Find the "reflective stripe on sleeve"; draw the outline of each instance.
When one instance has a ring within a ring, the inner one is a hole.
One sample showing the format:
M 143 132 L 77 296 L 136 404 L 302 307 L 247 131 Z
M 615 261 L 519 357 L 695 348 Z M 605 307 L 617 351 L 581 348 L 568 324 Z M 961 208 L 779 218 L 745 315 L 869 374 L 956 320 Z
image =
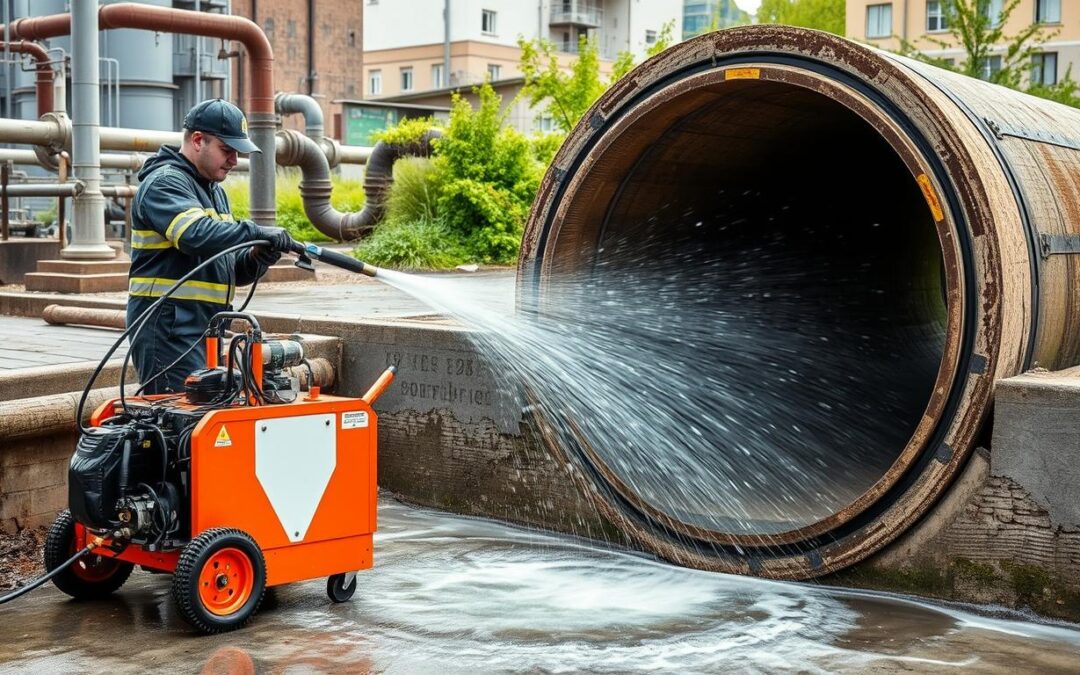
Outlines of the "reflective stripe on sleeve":
M 173 299 L 199 301 L 227 305 L 232 299 L 229 285 L 202 281 L 188 280 L 169 297 Z M 148 297 L 160 297 L 176 283 L 176 279 L 144 277 L 130 277 L 129 282 L 129 294 L 133 296 Z
M 137 230 L 133 229 L 132 232 L 131 244 L 133 249 L 159 249 L 170 248 L 173 244 L 154 230 Z
M 196 220 L 204 215 L 204 209 L 195 207 L 182 212 L 173 218 L 166 230 L 165 237 L 175 245 L 178 245 L 179 240 L 185 230 Z

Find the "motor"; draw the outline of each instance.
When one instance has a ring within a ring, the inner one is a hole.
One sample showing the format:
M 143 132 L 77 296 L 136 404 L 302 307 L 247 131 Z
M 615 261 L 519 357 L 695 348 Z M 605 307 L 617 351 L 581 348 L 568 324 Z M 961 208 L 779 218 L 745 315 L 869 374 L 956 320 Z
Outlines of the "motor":
M 377 498 L 376 485 L 377 416 L 370 406 L 389 386 L 396 371 L 389 367 L 361 398 L 326 395 L 315 385 L 309 364 L 306 393 L 289 369 L 306 364 L 300 340 L 265 335 L 255 316 L 241 312 L 219 312 L 205 330 L 206 367 L 188 376 L 182 394 L 128 397 L 121 387 L 120 397 L 98 407 L 84 427 L 82 411 L 94 378 L 123 341 L 154 315 L 163 302 L 204 266 L 240 248 L 268 243 L 259 241 L 235 246 L 211 257 L 179 280 L 126 329 L 102 360 L 83 393 L 77 412 L 81 434 L 69 468 L 69 510 L 60 514 L 45 539 L 45 576 L 0 600 L 4 603 L 51 579 L 59 589 L 76 598 L 99 598 L 120 588 L 135 567 L 173 574 L 172 594 L 180 616 L 203 633 L 217 633 L 241 627 L 255 613 L 268 586 L 327 576 L 327 594 L 335 603 L 349 600 L 356 588 L 356 571 L 371 567 Z M 372 277 L 378 269 L 316 245 L 297 246 L 298 266 L 311 267 L 312 258 Z M 244 323 L 239 332 L 229 333 L 237 320 Z

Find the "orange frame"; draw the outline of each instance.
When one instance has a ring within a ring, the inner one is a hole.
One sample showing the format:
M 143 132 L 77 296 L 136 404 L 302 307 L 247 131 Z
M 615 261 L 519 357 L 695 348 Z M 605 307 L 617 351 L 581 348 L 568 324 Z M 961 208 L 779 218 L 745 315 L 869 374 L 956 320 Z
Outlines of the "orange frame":
M 191 492 L 191 538 L 212 527 L 238 528 L 254 538 L 266 560 L 268 586 L 370 568 L 373 563 L 372 535 L 376 528 L 377 491 L 376 482 L 377 416 L 366 401 L 358 399 L 321 395 L 316 398 L 301 398 L 291 404 L 227 408 L 206 413 L 192 433 Z M 255 473 L 255 425 L 257 420 L 324 414 L 335 414 L 337 433 L 335 467 L 302 542 L 291 543 Z M 118 553 L 101 546 L 94 553 L 173 573 L 180 551 L 152 553 L 135 544 Z M 342 429 L 342 413 L 367 411 L 368 427 Z M 101 405 L 90 419 L 94 426 L 113 414 L 115 400 Z M 224 424 L 232 444 L 226 447 L 215 447 L 215 441 Z M 83 527 L 77 526 L 77 544 L 85 539 Z

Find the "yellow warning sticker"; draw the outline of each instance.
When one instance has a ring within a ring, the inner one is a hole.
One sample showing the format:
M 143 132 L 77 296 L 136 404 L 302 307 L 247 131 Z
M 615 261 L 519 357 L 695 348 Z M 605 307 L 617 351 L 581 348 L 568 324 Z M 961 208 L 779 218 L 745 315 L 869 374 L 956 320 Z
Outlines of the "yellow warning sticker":
M 232 445 L 232 441 L 225 426 L 223 424 L 215 440 L 214 447 L 228 447 Z
M 725 80 L 740 79 L 760 79 L 760 69 L 756 68 L 736 68 L 726 70 L 724 74 Z
M 922 191 L 934 218 L 935 222 L 939 222 L 943 220 L 944 216 L 941 204 L 929 177 L 925 173 L 917 176 L 917 181 Z

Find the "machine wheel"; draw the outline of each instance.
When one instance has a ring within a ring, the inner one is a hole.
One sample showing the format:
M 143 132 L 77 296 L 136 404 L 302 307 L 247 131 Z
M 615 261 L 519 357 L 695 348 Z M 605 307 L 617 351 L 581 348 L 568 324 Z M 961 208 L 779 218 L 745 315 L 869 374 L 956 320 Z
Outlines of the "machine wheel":
M 357 587 L 357 578 L 354 573 L 351 580 L 346 586 L 346 573 L 331 575 L 327 580 L 327 594 L 330 600 L 336 603 L 342 603 L 348 601 L 353 595 Z
M 236 529 L 214 528 L 202 532 L 181 551 L 174 574 L 172 592 L 181 616 L 196 629 L 209 634 L 226 632 L 243 626 L 256 612 L 266 590 L 266 571 L 264 558 L 257 544 L 248 534 Z
M 122 586 L 131 574 L 134 566 L 130 563 L 96 555 L 92 552 L 81 558 L 52 578 L 53 583 L 63 592 L 77 599 L 99 599 L 107 596 Z M 47 572 L 53 571 L 76 553 L 75 521 L 69 510 L 65 510 L 59 514 L 47 534 L 44 549 L 44 564 Z

